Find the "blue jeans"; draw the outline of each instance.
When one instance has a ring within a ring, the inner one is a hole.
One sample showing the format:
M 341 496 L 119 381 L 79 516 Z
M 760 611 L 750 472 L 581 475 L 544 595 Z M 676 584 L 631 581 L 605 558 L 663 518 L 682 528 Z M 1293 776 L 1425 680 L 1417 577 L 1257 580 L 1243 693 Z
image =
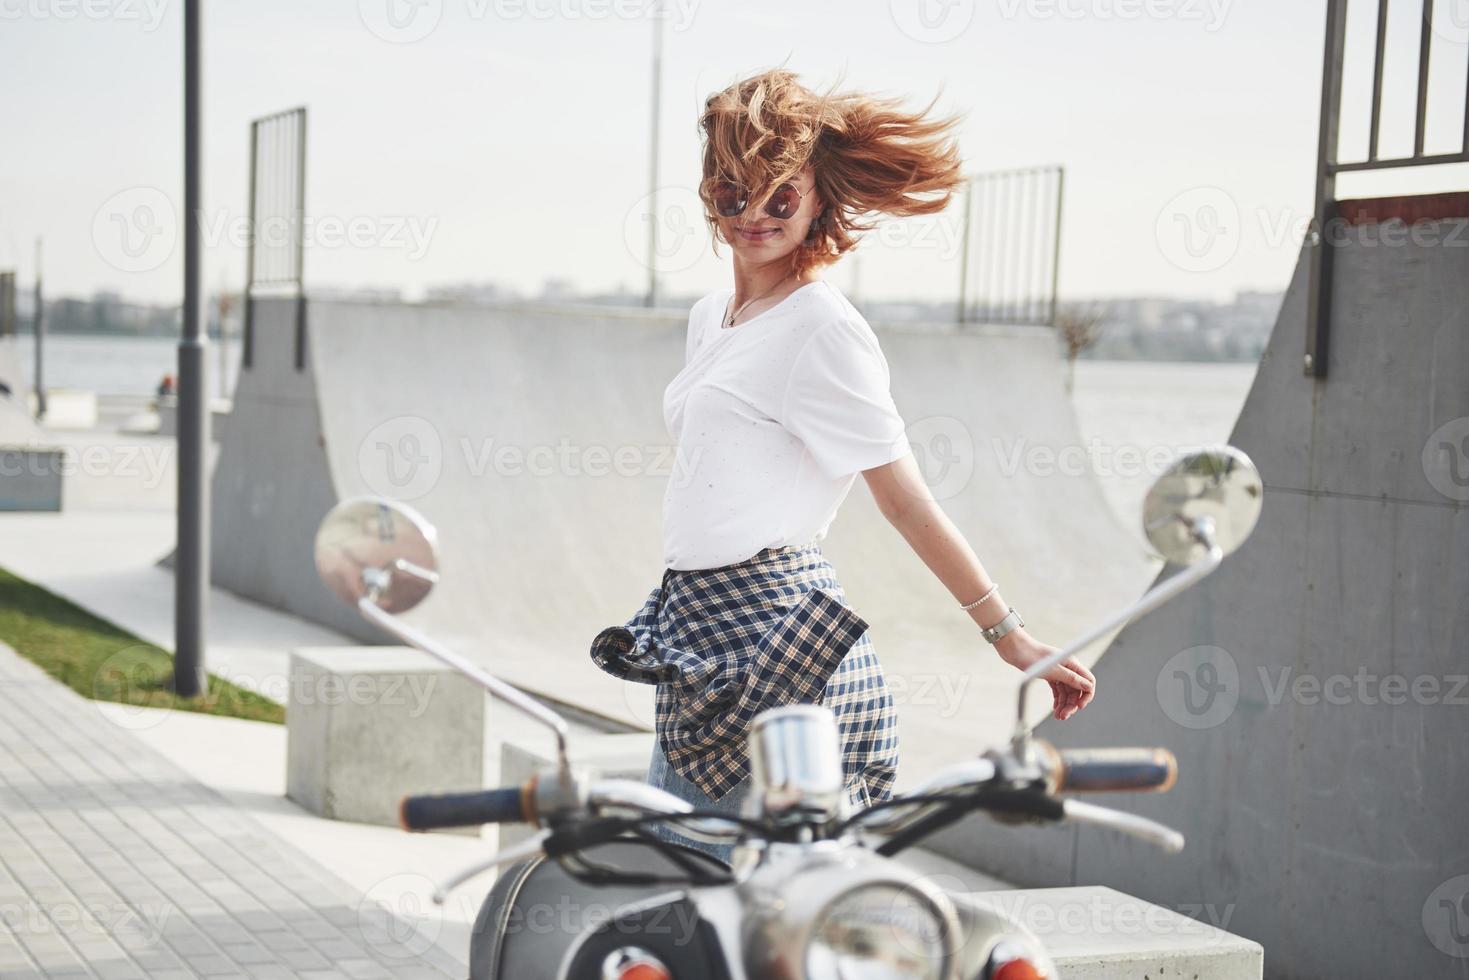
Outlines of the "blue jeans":
M 688 802 L 697 810 L 718 812 L 724 814 L 738 815 L 751 786 L 750 776 L 746 777 L 718 801 L 711 799 L 695 784 L 682 776 L 669 764 L 661 747 L 655 738 L 647 780 L 652 785 Z M 712 855 L 728 863 L 733 852 L 733 843 L 715 844 L 695 840 L 678 833 L 665 824 L 655 824 L 652 828 L 654 834 L 661 839 L 685 845 Z

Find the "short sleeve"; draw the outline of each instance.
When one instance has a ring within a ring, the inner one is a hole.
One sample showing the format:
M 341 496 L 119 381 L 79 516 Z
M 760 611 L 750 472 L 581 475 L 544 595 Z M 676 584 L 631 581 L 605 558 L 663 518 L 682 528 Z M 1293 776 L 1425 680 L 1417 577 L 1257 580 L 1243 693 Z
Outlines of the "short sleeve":
M 686 333 L 685 366 L 691 361 L 703 338 L 707 332 L 707 320 L 716 315 L 722 315 L 719 309 L 719 298 L 723 293 L 716 292 L 708 295 L 694 304 L 690 311 Z
M 824 474 L 832 480 L 901 459 L 910 449 L 903 420 L 891 396 L 888 366 L 874 336 L 852 323 L 838 320 L 822 326 L 805 344 L 794 361 L 784 402 L 782 425 L 802 442 Z
M 695 303 L 690 312 L 686 329 L 685 366 L 689 363 L 698 344 L 699 330 L 699 319 L 701 303 Z

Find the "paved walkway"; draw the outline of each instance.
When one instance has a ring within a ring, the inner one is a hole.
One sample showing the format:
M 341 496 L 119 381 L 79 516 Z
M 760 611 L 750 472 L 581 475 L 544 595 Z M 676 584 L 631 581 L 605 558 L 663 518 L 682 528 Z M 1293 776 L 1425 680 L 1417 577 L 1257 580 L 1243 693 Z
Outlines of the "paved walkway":
M 189 976 L 271 978 L 435 978 L 464 976 L 465 969 L 388 910 L 375 905 L 126 732 L 117 729 L 83 699 L 0 645 L 0 977 L 176 978 Z

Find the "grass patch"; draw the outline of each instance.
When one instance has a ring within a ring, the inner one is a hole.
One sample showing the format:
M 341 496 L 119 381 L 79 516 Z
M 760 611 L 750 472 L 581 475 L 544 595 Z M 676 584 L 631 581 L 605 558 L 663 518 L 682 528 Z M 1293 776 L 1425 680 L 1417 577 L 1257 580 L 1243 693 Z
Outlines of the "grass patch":
M 207 693 L 195 699 L 181 699 L 170 690 L 173 662 L 172 655 L 46 590 L 0 568 L 0 639 L 54 678 L 85 697 L 98 700 L 283 724 L 286 710 L 276 702 L 211 675 Z

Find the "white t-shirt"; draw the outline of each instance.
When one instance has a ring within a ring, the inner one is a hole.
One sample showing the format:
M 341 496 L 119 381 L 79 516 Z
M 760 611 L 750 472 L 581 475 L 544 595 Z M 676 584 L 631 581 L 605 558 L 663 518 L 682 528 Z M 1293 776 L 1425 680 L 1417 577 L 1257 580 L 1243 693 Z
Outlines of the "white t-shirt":
M 678 456 L 665 493 L 663 516 L 664 556 L 668 568 L 683 570 L 714 568 L 746 560 L 765 548 L 805 544 L 823 537 L 859 472 L 900 458 L 910 450 L 904 423 L 891 397 L 888 366 L 871 326 L 835 287 L 821 279 L 798 288 L 774 307 L 729 329 L 721 326 L 733 289 L 720 289 L 700 299 L 690 311 L 685 366 L 664 390 L 664 416 Z

